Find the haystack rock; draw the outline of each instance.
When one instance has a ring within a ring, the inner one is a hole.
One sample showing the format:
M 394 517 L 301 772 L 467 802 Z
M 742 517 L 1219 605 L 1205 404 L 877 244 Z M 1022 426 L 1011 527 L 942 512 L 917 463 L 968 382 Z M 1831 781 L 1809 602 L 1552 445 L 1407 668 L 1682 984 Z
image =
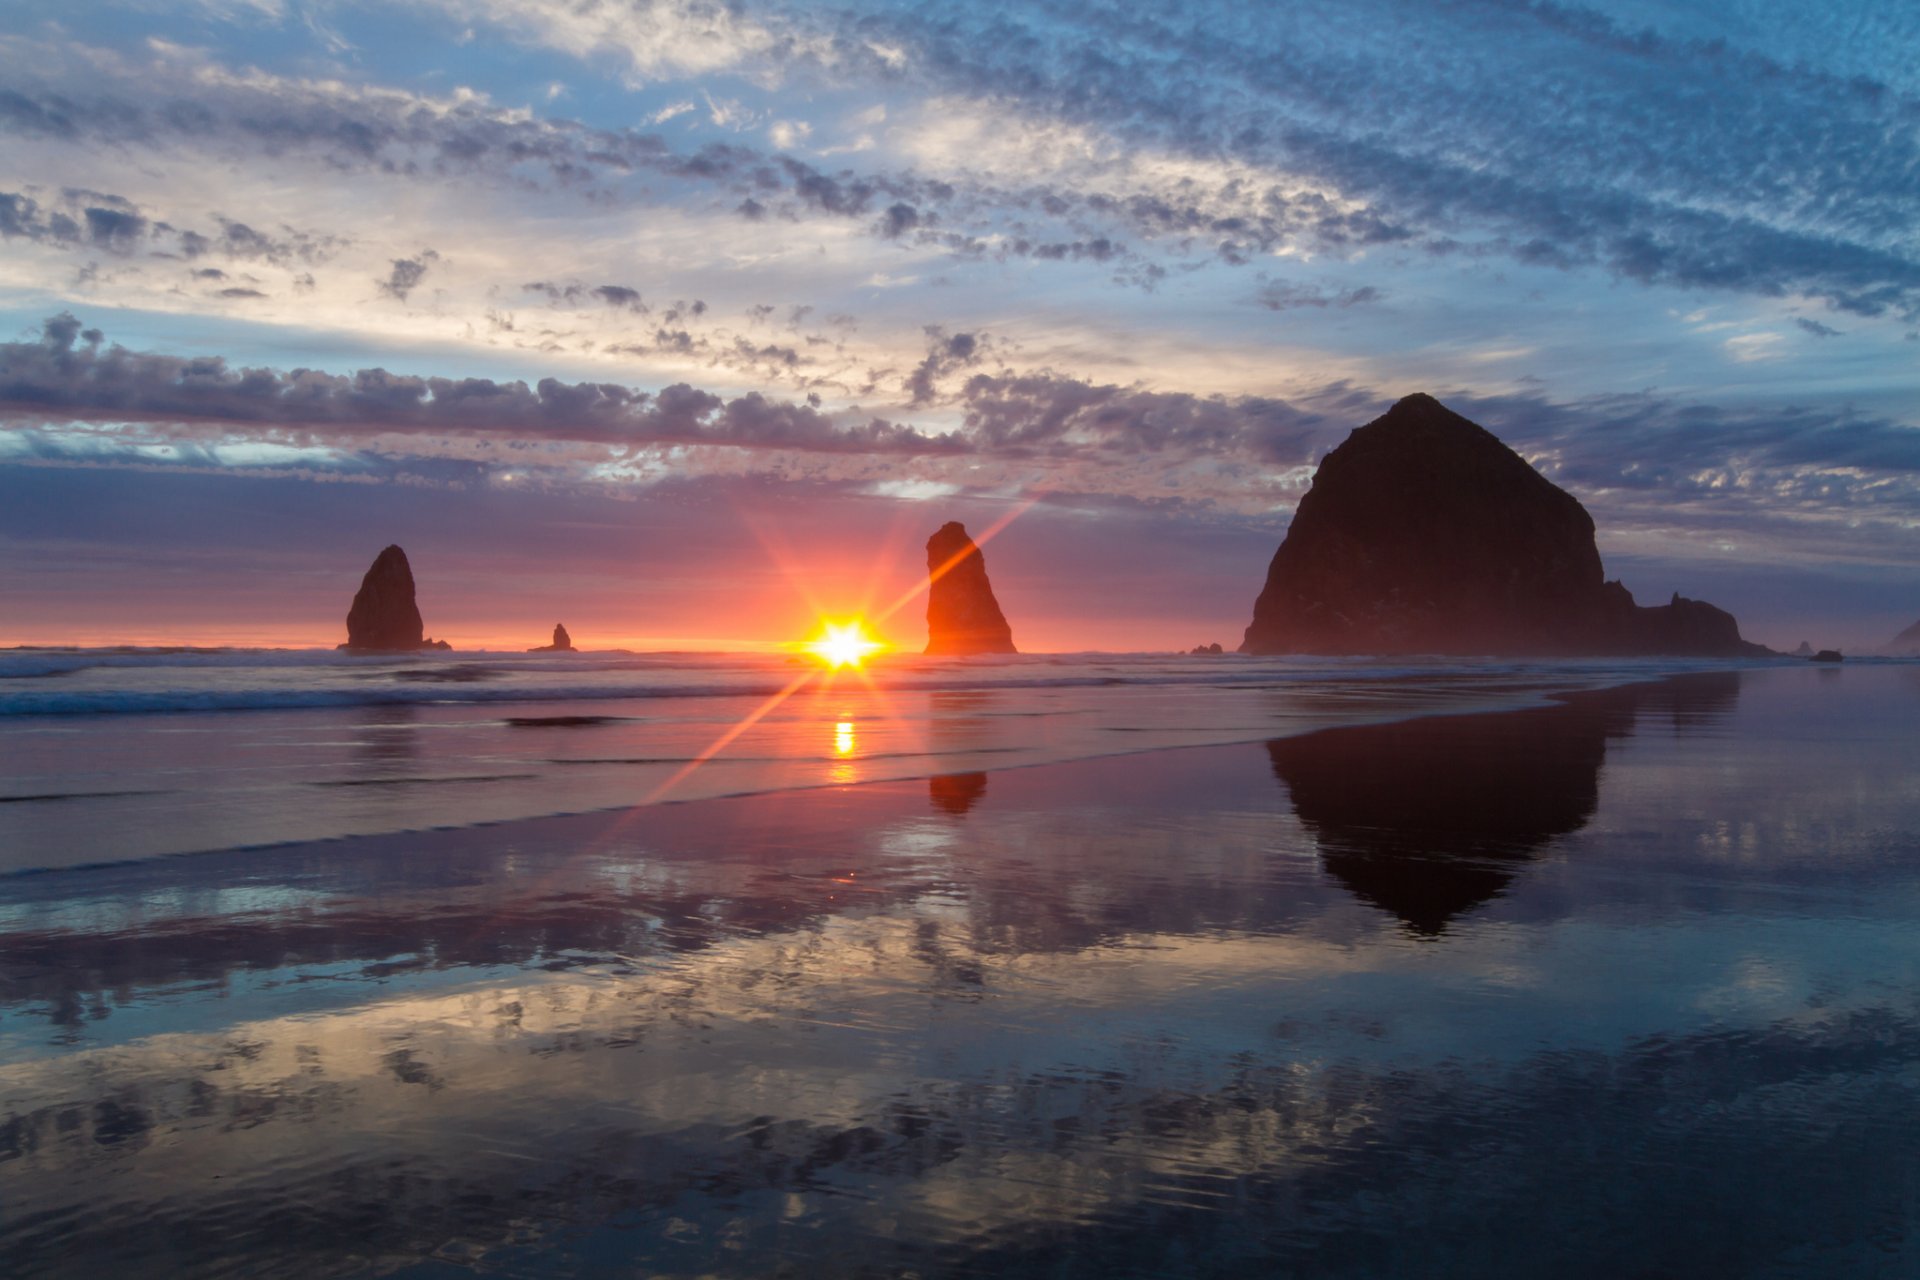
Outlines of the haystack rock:
M 1733 616 L 1709 604 L 1675 595 L 1666 606 L 1640 607 L 1621 583 L 1605 581 L 1591 518 L 1583 507 L 1490 433 L 1422 393 L 1399 400 L 1384 416 L 1356 430 L 1323 460 L 1273 561 L 1240 650 L 1253 653 L 1398 654 L 1667 654 L 1705 656 L 1761 656 L 1771 651 L 1742 640 Z
M 1811 658 L 1815 651 L 1807 640 L 1802 640 L 1790 656 L 1801 658 Z
M 1894 637 L 1886 647 L 1886 653 L 1896 656 L 1920 656 L 1920 622 L 1916 622 Z
M 350 651 L 372 652 L 451 648 L 446 642 L 426 639 L 415 596 L 415 584 L 405 552 L 397 545 L 390 545 L 381 552 L 366 573 L 347 616 L 348 640 L 338 648 Z
M 528 652 L 575 652 L 568 633 L 562 624 L 556 623 L 554 628 L 552 642 L 548 645 L 529 648 Z
M 926 543 L 930 583 L 927 616 L 929 638 L 926 653 L 935 655 L 1016 654 L 1008 625 L 993 594 L 984 565 L 984 558 L 960 522 L 947 522 Z

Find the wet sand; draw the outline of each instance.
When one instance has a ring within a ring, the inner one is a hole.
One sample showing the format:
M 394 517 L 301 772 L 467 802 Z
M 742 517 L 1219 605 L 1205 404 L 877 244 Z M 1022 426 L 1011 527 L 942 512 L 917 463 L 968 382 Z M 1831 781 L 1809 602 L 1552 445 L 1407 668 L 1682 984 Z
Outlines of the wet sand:
M 392 834 L 0 878 L 0 1256 L 9 1274 L 790 1275 L 1912 1275 L 1920 1265 L 1920 882 L 1919 671 L 1888 667 L 1720 673 L 1569 697 L 1545 708 L 1332 729 L 1315 735 L 407 834 Z

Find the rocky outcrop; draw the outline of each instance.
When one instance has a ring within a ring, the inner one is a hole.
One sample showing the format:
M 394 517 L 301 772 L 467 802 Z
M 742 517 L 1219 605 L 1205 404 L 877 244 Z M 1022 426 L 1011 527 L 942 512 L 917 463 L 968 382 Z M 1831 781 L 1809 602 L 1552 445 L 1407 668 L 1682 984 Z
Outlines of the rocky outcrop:
M 562 624 L 556 623 L 553 633 L 552 642 L 547 645 L 530 648 L 527 652 L 576 652 L 568 633 Z
M 415 583 L 405 551 L 397 545 L 390 545 L 381 552 L 365 574 L 347 615 L 348 640 L 338 648 L 353 652 L 394 652 L 452 648 L 447 642 L 425 638 L 422 618 L 416 603 Z
M 1591 518 L 1583 507 L 1490 433 L 1422 393 L 1399 400 L 1384 416 L 1356 430 L 1323 460 L 1273 561 L 1240 650 L 1253 653 L 1402 654 L 1666 654 L 1708 656 L 1759 655 L 1769 651 L 1741 640 L 1733 616 L 1706 603 L 1674 596 L 1667 605 L 1642 609 L 1621 583 L 1605 581 Z
M 1886 647 L 1886 653 L 1895 656 L 1920 656 L 1920 620 L 1894 637 Z
M 1802 640 L 1797 647 L 1792 651 L 1790 656 L 1801 658 L 1810 658 L 1814 655 L 1815 651 L 1807 640 Z
M 1009 627 L 993 594 L 981 553 L 960 522 L 948 522 L 927 540 L 927 558 L 930 585 L 927 610 L 928 642 L 925 652 L 931 655 L 1016 654 Z

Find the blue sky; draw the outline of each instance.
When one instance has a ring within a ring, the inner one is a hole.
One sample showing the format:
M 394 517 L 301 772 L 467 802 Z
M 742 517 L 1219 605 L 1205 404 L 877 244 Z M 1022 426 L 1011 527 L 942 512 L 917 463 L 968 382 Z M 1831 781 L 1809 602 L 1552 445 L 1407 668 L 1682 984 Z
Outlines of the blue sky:
M 482 639 L 521 622 L 508 597 L 564 608 L 622 642 L 732 643 L 761 639 L 786 606 L 712 594 L 743 548 L 790 544 L 821 580 L 787 595 L 838 607 L 845 566 L 899 543 L 885 583 L 910 581 L 922 539 L 948 517 L 979 527 L 1024 508 L 987 557 L 1028 647 L 1152 647 L 1235 638 L 1316 459 L 1401 394 L 1425 389 L 1494 430 L 1594 512 L 1608 568 L 1648 603 L 1676 589 L 1732 608 L 1762 641 L 1877 644 L 1920 612 L 1920 11 L 1886 4 L 1477 3 L 820 5 L 471 0 L 54 5 L 25 0 L 0 20 L 0 485 L 63 495 L 0 514 L 14 640 L 130 634 L 158 625 L 143 595 L 155 554 L 208 603 L 198 631 L 275 639 L 337 627 L 324 555 L 350 580 L 383 542 L 378 505 L 430 501 L 437 516 L 408 549 L 455 581 L 494 566 L 494 601 L 448 593 L 452 631 Z M 331 501 L 368 547 L 232 527 L 278 498 L 302 508 Z M 594 584 L 635 575 L 626 533 L 644 526 L 687 590 L 653 579 L 644 617 L 600 597 Z M 571 599 L 514 555 L 531 544 L 574 557 Z M 231 585 L 313 579 L 311 593 Z

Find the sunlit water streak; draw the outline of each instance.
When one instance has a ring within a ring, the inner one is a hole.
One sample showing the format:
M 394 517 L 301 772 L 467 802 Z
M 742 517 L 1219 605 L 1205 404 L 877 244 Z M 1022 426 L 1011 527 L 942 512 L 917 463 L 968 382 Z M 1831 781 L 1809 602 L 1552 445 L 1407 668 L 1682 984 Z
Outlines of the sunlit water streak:
M 1920 1202 L 1920 670 L 1848 666 L 1704 674 L 1517 711 L 1332 728 L 1328 733 L 414 834 L 394 834 L 0 878 L 0 1262 L 8 1274 L 1009 1275 L 1836 1275 L 1915 1275 Z M 838 711 L 815 720 L 820 768 L 835 767 L 842 723 L 865 752 L 868 724 Z

